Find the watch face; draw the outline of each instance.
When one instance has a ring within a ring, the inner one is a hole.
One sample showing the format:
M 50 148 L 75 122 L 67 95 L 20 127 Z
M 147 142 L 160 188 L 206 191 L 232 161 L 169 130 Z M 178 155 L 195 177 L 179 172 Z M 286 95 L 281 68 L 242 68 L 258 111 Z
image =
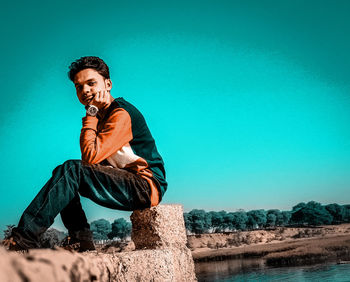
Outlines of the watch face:
M 93 105 L 89 105 L 86 110 L 87 110 L 87 113 L 92 116 L 95 116 L 97 114 L 98 110 L 98 109 L 97 107 Z

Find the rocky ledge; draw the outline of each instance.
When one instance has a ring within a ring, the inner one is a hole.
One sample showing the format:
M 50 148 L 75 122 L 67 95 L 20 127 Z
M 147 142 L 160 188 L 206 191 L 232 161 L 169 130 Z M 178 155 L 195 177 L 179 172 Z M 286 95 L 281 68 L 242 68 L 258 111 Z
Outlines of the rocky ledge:
M 134 251 L 110 254 L 95 252 L 76 253 L 60 249 L 51 250 L 47 249 L 41 249 L 31 250 L 26 254 L 13 253 L 0 248 L 1 263 L 0 268 L 0 281 L 44 281 L 48 282 L 53 281 L 197 281 L 191 252 L 186 246 L 187 241 L 184 223 L 182 205 L 160 205 L 148 209 L 134 211 L 130 218 L 133 224 L 132 237 L 136 247 Z

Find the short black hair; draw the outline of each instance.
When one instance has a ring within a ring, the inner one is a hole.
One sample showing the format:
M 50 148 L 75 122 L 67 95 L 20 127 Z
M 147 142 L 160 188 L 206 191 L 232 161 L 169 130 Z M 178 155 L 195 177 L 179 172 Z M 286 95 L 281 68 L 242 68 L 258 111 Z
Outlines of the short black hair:
M 69 69 L 68 76 L 71 81 L 74 82 L 75 75 L 80 71 L 84 69 L 91 68 L 95 70 L 106 79 L 110 79 L 109 69 L 107 65 L 101 58 L 94 56 L 86 56 L 78 59 L 71 63 L 69 67 Z

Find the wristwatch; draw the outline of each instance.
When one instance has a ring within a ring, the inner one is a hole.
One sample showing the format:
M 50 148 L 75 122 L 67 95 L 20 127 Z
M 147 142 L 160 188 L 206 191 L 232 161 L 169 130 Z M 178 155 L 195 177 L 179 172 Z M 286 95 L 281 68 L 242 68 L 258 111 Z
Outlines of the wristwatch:
M 98 107 L 97 107 L 93 105 L 88 105 L 85 107 L 87 115 L 92 116 L 96 116 L 98 112 Z

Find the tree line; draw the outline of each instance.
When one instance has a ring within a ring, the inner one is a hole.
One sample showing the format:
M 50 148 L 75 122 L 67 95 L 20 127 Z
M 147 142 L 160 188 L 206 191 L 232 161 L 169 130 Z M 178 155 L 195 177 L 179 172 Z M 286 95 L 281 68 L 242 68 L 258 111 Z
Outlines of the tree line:
M 119 238 L 123 240 L 127 237 L 131 235 L 131 229 L 132 227 L 131 222 L 127 221 L 123 218 L 118 218 L 111 224 L 108 220 L 104 219 L 95 220 L 90 223 L 90 228 L 93 233 L 93 236 L 94 240 L 106 240 L 110 239 Z
M 187 213 L 184 213 L 184 219 L 186 230 L 188 234 L 195 234 L 212 233 L 265 229 L 281 226 L 311 226 L 346 223 L 350 223 L 350 205 L 340 205 L 335 203 L 326 205 L 313 201 L 306 203 L 302 202 L 294 206 L 291 211 L 281 211 L 277 209 L 271 209 L 267 210 L 261 209 L 246 211 L 240 209 L 235 212 L 217 211 L 211 211 L 207 212 L 202 209 L 194 209 Z M 132 226 L 130 221 L 127 221 L 123 218 L 118 218 L 111 223 L 105 219 L 98 219 L 90 223 L 90 228 L 93 233 L 93 237 L 95 241 L 119 239 L 123 240 L 131 235 Z M 57 245 L 67 234 L 50 227 L 42 236 L 40 240 L 42 246 L 50 246 Z M 4 232 L 5 238 L 9 235 L 14 225 L 8 225 Z
M 241 209 L 235 212 L 218 211 L 211 211 L 207 212 L 202 209 L 194 209 L 187 213 L 184 213 L 184 217 L 186 229 L 189 234 L 195 234 L 212 233 L 236 231 L 239 230 L 244 231 L 248 230 L 273 228 L 279 226 L 311 226 L 346 223 L 350 223 L 350 205 L 340 205 L 335 203 L 326 205 L 313 201 L 306 203 L 302 202 L 294 206 L 291 211 L 281 211 L 277 209 L 264 210 L 264 209 L 251 210 L 247 212 Z

